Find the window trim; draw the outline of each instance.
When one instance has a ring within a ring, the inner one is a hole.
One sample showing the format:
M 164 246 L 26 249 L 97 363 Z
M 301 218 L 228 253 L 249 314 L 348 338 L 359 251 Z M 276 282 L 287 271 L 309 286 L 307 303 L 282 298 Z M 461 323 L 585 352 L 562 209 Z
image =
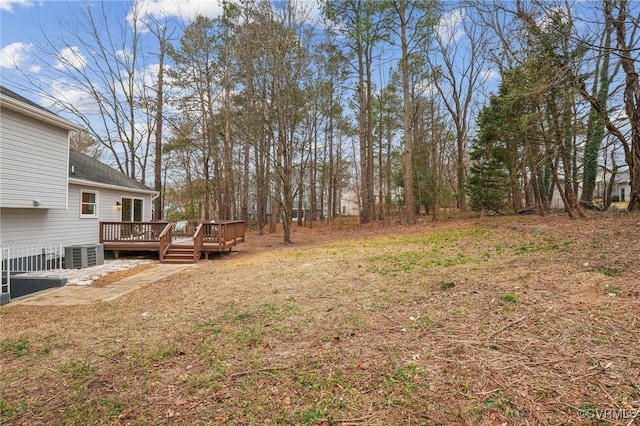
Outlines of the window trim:
M 84 189 L 80 189 L 80 219 L 95 219 L 99 217 L 99 191 L 90 190 Z M 94 203 L 86 203 L 82 200 L 85 193 L 90 194 L 94 194 L 95 198 Z M 83 213 L 83 207 L 85 204 L 94 206 L 94 214 L 87 214 Z

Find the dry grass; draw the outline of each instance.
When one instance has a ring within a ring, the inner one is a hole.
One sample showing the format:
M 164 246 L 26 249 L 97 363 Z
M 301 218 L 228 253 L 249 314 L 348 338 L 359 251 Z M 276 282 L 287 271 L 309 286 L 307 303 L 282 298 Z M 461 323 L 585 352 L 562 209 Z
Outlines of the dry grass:
M 429 222 L 410 228 L 384 225 L 300 228 L 293 234 L 294 244 L 281 245 L 281 235 L 259 236 L 254 233 L 230 255 L 225 255 L 109 303 L 72 307 L 5 306 L 1 309 L 2 424 L 218 425 L 311 424 L 357 425 L 542 424 L 632 424 L 640 404 L 640 216 L 624 213 L 593 216 L 583 221 L 571 221 L 562 216 L 467 219 L 434 224 Z M 600 409 L 614 409 L 626 419 L 593 419 Z

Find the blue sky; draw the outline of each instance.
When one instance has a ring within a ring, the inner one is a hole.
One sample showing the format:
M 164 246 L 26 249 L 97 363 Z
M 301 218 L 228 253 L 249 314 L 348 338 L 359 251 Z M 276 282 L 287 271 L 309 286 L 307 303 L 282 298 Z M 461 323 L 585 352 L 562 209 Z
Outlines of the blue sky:
M 89 5 L 99 6 L 100 1 L 22 0 L 0 0 L 0 79 L 4 85 L 13 89 L 31 92 L 22 94 L 28 97 L 36 96 L 31 86 L 23 84 L 24 79 L 15 72 L 16 65 L 35 76 L 43 72 L 43 62 L 39 61 L 37 51 L 40 46 L 45 45 L 44 34 L 56 40 L 72 30 L 73 21 L 68 25 L 60 23 L 79 13 Z M 156 17 L 167 17 L 188 22 L 198 13 L 211 17 L 219 16 L 221 9 L 218 0 L 140 0 L 141 8 Z M 132 0 L 104 0 L 110 10 L 110 24 L 117 28 L 125 21 L 132 8 Z M 455 9 L 444 21 L 440 28 L 443 33 L 448 33 L 447 37 L 456 37 L 456 27 L 460 24 L 462 16 Z M 316 0 L 309 0 L 311 4 Z M 55 45 L 62 45 L 56 41 Z
M 2 84 L 37 102 L 42 102 L 32 83 L 24 83 L 27 79 L 16 71 L 16 65 L 28 73 L 30 78 L 40 82 L 43 90 L 54 83 L 47 78 L 39 51 L 39 47 L 47 45 L 45 35 L 55 41 L 55 45 L 64 45 L 57 40 L 68 37 L 74 30 L 73 16 L 81 14 L 90 5 L 99 6 L 100 1 L 16 0 L 0 0 L 0 80 Z M 216 0 L 143 0 L 139 2 L 143 10 L 156 17 L 174 19 L 188 22 L 198 13 L 211 17 L 219 16 L 221 8 Z M 106 0 L 105 5 L 109 10 L 109 25 L 116 29 L 127 22 L 127 16 L 132 11 L 132 1 Z M 55 67 L 56 63 L 50 63 L 48 67 Z M 61 50 L 57 53 L 64 56 L 65 52 Z M 67 58 L 72 60 L 67 49 Z
M 0 83 L 61 115 L 72 118 L 57 108 L 52 98 L 63 99 L 69 104 L 76 106 L 85 114 L 94 112 L 88 110 L 92 101 L 83 102 L 83 94 L 65 80 L 64 65 L 78 64 L 80 68 L 85 68 L 85 61 L 89 66 L 92 58 L 88 46 L 81 46 L 73 33 L 82 22 L 74 17 L 81 15 L 90 7 L 99 12 L 102 1 L 16 0 L 0 0 Z M 214 18 L 223 11 L 217 0 L 137 0 L 142 11 L 157 18 L 175 20 L 177 30 L 173 37 L 178 37 L 180 28 L 198 13 Z M 467 41 L 461 30 L 465 14 L 452 6 L 444 16 L 437 30 L 441 38 L 455 42 L 463 52 Z M 104 5 L 108 10 L 108 23 L 112 36 L 117 37 L 121 26 L 128 25 L 127 19 L 132 10 L 133 0 L 105 0 Z M 486 65 L 484 79 L 487 88 L 494 87 L 499 76 Z M 373 74 L 385 80 L 389 72 L 388 67 L 397 64 L 392 60 L 381 66 L 385 69 L 376 70 Z M 55 45 L 57 50 L 43 54 L 41 48 L 48 45 Z M 155 71 L 151 57 L 147 71 L 150 77 Z M 302 0 L 316 6 L 314 13 L 318 15 L 317 0 Z M 387 47 L 392 56 L 397 49 Z M 461 60 L 464 55 L 458 55 L 457 60 Z M 47 43 L 46 36 L 53 42 Z M 101 65 L 92 64 L 96 69 Z M 153 56 L 153 46 L 150 50 Z M 17 67 L 23 72 L 17 72 Z

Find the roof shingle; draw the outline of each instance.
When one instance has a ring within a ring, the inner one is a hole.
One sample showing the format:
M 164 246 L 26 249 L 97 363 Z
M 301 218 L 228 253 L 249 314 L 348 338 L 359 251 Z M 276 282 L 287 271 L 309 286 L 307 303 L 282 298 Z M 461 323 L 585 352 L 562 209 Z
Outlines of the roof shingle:
M 69 151 L 69 177 L 85 180 L 97 183 L 124 187 L 135 190 L 148 192 L 153 191 L 153 189 L 95 159 L 92 157 L 82 153 L 74 151 Z

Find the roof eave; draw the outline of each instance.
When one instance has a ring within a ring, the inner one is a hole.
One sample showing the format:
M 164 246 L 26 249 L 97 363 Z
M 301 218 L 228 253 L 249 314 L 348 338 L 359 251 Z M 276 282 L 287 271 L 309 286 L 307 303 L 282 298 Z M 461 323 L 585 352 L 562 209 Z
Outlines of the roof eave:
M 83 128 L 56 115 L 30 105 L 26 104 L 21 101 L 8 96 L 0 95 L 0 105 L 7 108 L 55 126 L 63 128 L 67 130 L 81 131 Z
M 158 194 L 160 192 L 150 189 L 148 190 L 117 185 L 108 184 L 81 179 L 69 177 L 68 182 L 72 184 L 82 185 L 101 188 L 132 192 L 154 195 Z

